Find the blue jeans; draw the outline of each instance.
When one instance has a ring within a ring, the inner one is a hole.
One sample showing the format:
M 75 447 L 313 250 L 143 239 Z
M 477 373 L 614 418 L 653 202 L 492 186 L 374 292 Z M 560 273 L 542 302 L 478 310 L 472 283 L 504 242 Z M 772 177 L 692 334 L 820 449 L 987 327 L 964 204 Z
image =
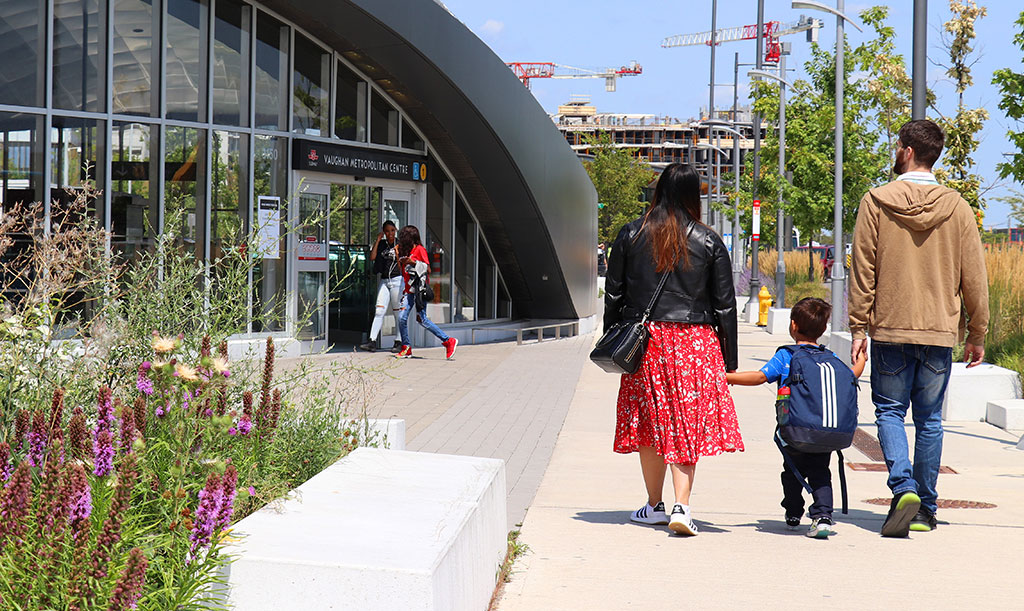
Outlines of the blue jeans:
M 416 307 L 415 302 L 415 296 L 412 294 L 403 294 L 401 302 L 401 310 L 399 314 L 399 328 L 402 344 L 406 346 L 411 346 L 411 343 L 408 330 L 408 319 L 411 311 Z M 443 342 L 448 340 L 449 336 L 443 332 L 440 328 L 427 317 L 425 310 L 417 312 L 416 320 L 425 328 Z
M 871 342 L 870 355 L 872 361 L 871 386 L 879 440 L 889 472 L 888 485 L 894 494 L 912 491 L 920 496 L 923 508 L 933 513 L 937 510 L 936 484 L 940 465 L 943 433 L 941 419 L 941 410 L 950 374 L 952 349 L 947 347 L 877 342 Z M 909 451 L 904 422 L 909 408 L 911 409 L 915 430 L 915 448 L 913 464 L 909 459 Z

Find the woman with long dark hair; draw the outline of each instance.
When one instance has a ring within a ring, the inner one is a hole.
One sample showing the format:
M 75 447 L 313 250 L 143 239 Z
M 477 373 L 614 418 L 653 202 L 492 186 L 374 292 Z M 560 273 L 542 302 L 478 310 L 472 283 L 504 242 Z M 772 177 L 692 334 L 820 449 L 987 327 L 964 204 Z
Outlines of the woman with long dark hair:
M 621 228 L 612 248 L 606 275 L 604 329 L 621 320 L 638 320 L 654 296 L 663 274 L 667 274 L 663 289 L 646 324 L 651 337 L 639 371 L 621 377 L 618 397 L 614 452 L 624 453 L 638 452 L 648 497 L 647 504 L 631 514 L 631 521 L 649 524 L 668 524 L 670 529 L 685 536 L 698 533 L 690 513 L 689 499 L 698 458 L 744 450 L 735 409 L 724 374 L 737 368 L 737 328 L 735 296 L 729 254 L 719 235 L 700 221 L 700 178 L 691 166 L 675 163 L 665 168 L 657 184 L 651 207 L 643 216 Z M 675 498 L 672 510 L 666 513 L 662 493 L 667 467 L 671 470 Z
M 452 359 L 459 340 L 447 335 L 428 318 L 426 311 L 426 305 L 420 297 L 420 289 L 429 284 L 428 274 L 430 261 L 427 251 L 422 245 L 418 228 L 412 225 L 406 225 L 399 231 L 397 241 L 397 252 L 403 272 L 404 286 L 399 317 L 399 329 L 402 345 L 396 358 L 408 358 L 412 356 L 411 342 L 408 330 L 408 318 L 413 309 L 417 310 L 416 320 L 425 328 L 438 338 L 446 350 L 446 359 Z

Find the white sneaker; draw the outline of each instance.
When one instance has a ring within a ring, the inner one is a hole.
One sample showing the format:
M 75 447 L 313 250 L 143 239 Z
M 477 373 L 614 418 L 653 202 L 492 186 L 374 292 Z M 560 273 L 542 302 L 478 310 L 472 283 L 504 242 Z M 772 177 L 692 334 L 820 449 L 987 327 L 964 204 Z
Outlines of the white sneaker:
M 698 535 L 698 530 L 692 519 L 689 511 L 684 511 L 682 505 L 675 504 L 672 511 L 669 526 L 670 529 L 680 535 L 693 536 Z
M 663 525 L 669 523 L 669 518 L 665 511 L 665 507 L 663 502 L 659 502 L 656 506 L 651 506 L 646 504 L 637 510 L 631 513 L 630 520 L 639 523 L 653 525 Z
M 812 519 L 811 526 L 805 534 L 808 538 L 822 539 L 826 539 L 830 536 L 836 534 L 834 524 L 830 518 L 826 517 Z

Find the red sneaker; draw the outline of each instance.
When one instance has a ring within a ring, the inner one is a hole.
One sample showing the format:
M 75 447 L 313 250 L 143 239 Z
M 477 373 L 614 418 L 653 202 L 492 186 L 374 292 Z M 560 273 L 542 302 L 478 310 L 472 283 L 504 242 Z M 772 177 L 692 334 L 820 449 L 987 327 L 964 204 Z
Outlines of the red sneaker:
M 411 346 L 407 345 L 403 345 L 398 353 L 396 354 L 396 358 L 412 358 L 412 353 Z
M 446 341 L 442 343 L 446 349 L 446 359 L 451 360 L 455 352 L 458 342 L 457 338 L 451 337 Z

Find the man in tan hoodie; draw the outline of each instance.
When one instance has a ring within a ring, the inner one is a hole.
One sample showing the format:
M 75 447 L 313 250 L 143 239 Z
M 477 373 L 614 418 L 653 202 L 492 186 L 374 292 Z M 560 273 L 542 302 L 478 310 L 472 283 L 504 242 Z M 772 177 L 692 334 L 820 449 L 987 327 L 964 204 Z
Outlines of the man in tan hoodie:
M 967 329 L 965 360 L 970 368 L 982 362 L 989 314 L 986 269 L 974 213 L 958 192 L 939 185 L 931 171 L 942 150 L 945 135 L 933 121 L 915 120 L 900 128 L 894 169 L 899 179 L 870 191 L 861 199 L 854 236 L 849 311 L 853 361 L 866 349 L 866 336 L 870 335 L 871 387 L 879 439 L 889 472 L 888 484 L 894 495 L 881 535 L 889 537 L 906 537 L 910 530 L 926 532 L 936 528 L 937 491 L 936 486 L 942 443 L 941 409 L 950 374 L 952 349 L 960 339 L 962 312 L 966 309 Z M 914 460 L 910 461 L 904 422 L 910 408 L 916 430 Z

